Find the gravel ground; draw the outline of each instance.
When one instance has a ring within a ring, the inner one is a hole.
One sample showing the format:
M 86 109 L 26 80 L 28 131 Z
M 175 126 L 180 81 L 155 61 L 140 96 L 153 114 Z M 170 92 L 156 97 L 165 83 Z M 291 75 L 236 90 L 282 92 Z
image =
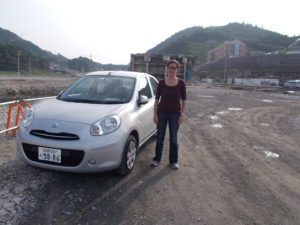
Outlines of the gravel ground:
M 29 215 L 34 208 L 37 200 L 34 193 L 38 193 L 40 188 L 51 180 L 47 172 L 41 173 L 38 169 L 34 169 L 25 165 L 18 160 L 16 156 L 16 145 L 14 136 L 10 135 L 8 136 L 0 136 L 0 146 L 1 151 L 0 164 L 0 196 L 1 200 L 0 207 L 0 224 L 19 224 L 19 221 Z
M 37 197 L 48 184 L 52 182 L 54 178 L 51 171 L 42 171 L 25 165 L 16 158 L 16 145 L 14 136 L 12 135 L 5 136 L 0 134 L 0 196 L 1 200 L 0 205 L 0 224 L 19 224 L 21 220 L 29 216 L 33 211 L 38 201 Z M 0 102 L 3 102 L 18 99 L 52 96 L 56 95 L 71 83 L 78 78 L 76 77 L 64 77 L 30 76 L 22 77 L 0 75 Z M 0 107 L 0 130 L 5 129 L 8 108 L 8 104 Z M 14 118 L 16 114 L 16 110 L 12 110 L 12 118 Z
M 0 224 L 42 224 L 70 224 L 85 225 L 98 224 L 204 224 L 221 225 L 226 224 L 255 225 L 300 224 L 300 163 L 300 97 L 296 96 L 219 88 L 208 88 L 195 86 L 188 88 L 188 106 L 187 117 L 179 132 L 180 150 L 180 170 L 174 171 L 168 167 L 168 134 L 165 143 L 163 161 L 159 167 L 151 169 L 150 164 L 155 145 L 155 138 L 150 139 L 140 150 L 133 173 L 126 177 L 121 177 L 112 172 L 92 174 L 72 174 L 43 170 L 25 165 L 16 158 L 16 144 L 13 136 L 0 136 L 0 188 Z

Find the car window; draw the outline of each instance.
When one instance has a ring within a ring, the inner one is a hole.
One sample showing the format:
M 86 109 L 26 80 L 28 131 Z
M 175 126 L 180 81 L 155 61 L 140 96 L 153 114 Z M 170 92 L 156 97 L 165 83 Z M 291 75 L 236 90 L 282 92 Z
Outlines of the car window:
M 63 92 L 57 99 L 68 101 L 80 102 L 97 103 L 109 104 L 118 103 L 125 103 L 130 101 L 132 97 L 135 85 L 135 80 L 134 78 L 119 76 L 100 76 L 95 75 L 91 76 L 86 76 L 82 78 L 77 81 Z
M 146 77 L 142 78 L 141 78 L 139 82 L 139 85 L 138 94 L 141 95 L 147 96 L 149 99 L 152 98 L 151 90 L 148 82 L 146 78 Z
M 78 94 L 87 93 L 89 89 L 90 89 L 93 82 L 93 80 L 91 79 L 82 79 L 85 81 L 81 82 L 77 82 L 73 85 L 72 89 L 69 90 L 69 95 L 74 95 Z
M 156 91 L 158 84 L 158 83 L 154 78 L 150 77 L 149 78 L 152 88 L 154 95 L 155 96 L 156 95 Z

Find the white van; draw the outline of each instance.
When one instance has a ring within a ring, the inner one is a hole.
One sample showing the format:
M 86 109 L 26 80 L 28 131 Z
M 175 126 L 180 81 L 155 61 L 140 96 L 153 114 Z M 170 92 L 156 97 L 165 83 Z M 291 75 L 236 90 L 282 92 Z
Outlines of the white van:
M 296 88 L 300 88 L 300 80 L 289 80 L 285 82 L 283 86 L 285 87 Z

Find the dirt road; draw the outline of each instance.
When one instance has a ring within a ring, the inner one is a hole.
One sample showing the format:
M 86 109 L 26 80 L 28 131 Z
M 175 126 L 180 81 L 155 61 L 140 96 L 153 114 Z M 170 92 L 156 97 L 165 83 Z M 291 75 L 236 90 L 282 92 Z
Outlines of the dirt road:
M 16 185 L 32 184 L 23 192 L 23 199 L 15 210 L 20 214 L 10 221 L 17 221 L 17 224 L 54 225 L 97 224 L 160 224 L 181 225 L 185 224 L 230 225 L 300 224 L 300 97 L 260 92 L 242 91 L 220 88 L 189 87 L 188 92 L 188 108 L 187 117 L 180 129 L 180 170 L 174 171 L 168 167 L 168 137 L 165 143 L 163 161 L 159 167 L 151 169 L 150 165 L 155 145 L 155 139 L 149 140 L 141 149 L 133 172 L 125 178 L 118 176 L 112 172 L 97 174 L 73 174 L 54 172 L 33 168 L 22 164 L 14 158 L 15 144 L 13 138 L 1 140 L 0 150 L 6 152 L 6 157 L 1 157 L 0 172 L 1 187 L 6 187 L 6 183 L 12 182 Z M 39 181 L 33 188 L 32 181 Z M 29 181 L 21 177 L 31 176 Z M 7 176 L 8 170 L 11 177 Z

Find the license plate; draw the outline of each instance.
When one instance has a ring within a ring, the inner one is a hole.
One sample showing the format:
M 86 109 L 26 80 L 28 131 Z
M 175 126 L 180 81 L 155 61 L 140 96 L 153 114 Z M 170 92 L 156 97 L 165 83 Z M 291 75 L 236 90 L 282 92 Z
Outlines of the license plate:
M 52 162 L 61 163 L 61 149 L 48 148 L 44 147 L 38 147 L 38 158 L 39 160 L 48 161 Z

